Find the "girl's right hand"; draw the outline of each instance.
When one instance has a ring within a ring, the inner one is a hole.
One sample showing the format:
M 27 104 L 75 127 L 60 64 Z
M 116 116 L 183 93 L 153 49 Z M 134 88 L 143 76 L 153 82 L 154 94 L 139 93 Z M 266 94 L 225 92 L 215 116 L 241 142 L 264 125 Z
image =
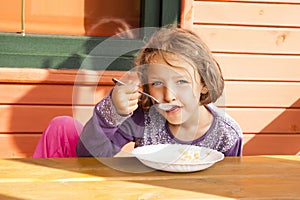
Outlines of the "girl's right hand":
M 123 115 L 128 115 L 134 111 L 138 108 L 138 101 L 141 95 L 138 91 L 139 91 L 139 88 L 137 83 L 135 83 L 129 82 L 131 83 L 126 83 L 126 85 L 117 85 L 113 88 L 112 95 L 112 101 L 115 107 L 118 114 Z

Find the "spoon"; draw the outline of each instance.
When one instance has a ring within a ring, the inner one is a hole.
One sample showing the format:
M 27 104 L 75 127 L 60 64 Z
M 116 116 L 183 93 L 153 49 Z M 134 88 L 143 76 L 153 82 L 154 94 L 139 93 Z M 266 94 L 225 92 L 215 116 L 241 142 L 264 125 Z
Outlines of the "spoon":
M 178 106 L 174 104 L 164 103 L 158 103 L 160 104 L 155 104 L 158 108 L 165 111 L 169 111 L 173 110 L 178 107 Z
M 159 101 L 154 97 L 147 93 L 141 91 L 137 91 L 140 93 L 152 99 L 157 103 L 159 104 Z M 115 78 L 112 78 L 113 82 L 116 83 L 120 84 L 121 85 L 126 85 L 126 84 L 119 80 Z
M 157 103 L 154 105 L 158 107 L 156 108 L 158 108 L 165 111 L 169 111 L 174 109 L 179 106 L 176 105 L 167 103 L 159 103 L 159 102 L 156 98 L 149 94 L 141 91 L 137 91 L 140 93 L 152 99 Z M 115 78 L 112 78 L 112 81 L 115 83 L 117 83 L 121 85 L 126 85 L 125 83 Z

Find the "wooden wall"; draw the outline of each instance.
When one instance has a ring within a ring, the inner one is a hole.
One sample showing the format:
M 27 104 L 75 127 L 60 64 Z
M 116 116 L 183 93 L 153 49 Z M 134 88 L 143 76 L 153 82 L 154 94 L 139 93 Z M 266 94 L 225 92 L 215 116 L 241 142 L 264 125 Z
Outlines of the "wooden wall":
M 182 26 L 196 31 L 210 47 L 222 67 L 226 85 L 222 105 L 229 114 L 238 121 L 245 134 L 244 155 L 275 154 L 298 154 L 300 150 L 300 47 L 298 43 L 300 39 L 300 2 L 293 0 L 266 0 L 212 1 L 208 0 L 204 1 L 182 0 L 181 21 Z M 108 92 L 112 85 L 111 78 L 120 76 L 125 72 L 115 71 L 97 72 L 87 71 L 38 69 L 0 68 L 0 157 L 30 157 L 42 132 L 52 118 L 59 115 L 66 115 L 73 116 L 83 123 L 90 117 L 94 104 Z
M 300 152 L 300 31 L 300 2 L 295 0 L 241 0 L 237 1 L 211 0 L 200 1 L 190 0 L 182 0 L 181 25 L 195 31 L 208 45 L 221 65 L 226 83 L 225 90 L 225 110 L 238 121 L 244 132 L 245 143 L 244 148 L 244 154 L 248 155 L 261 154 L 296 154 Z
M 73 116 L 83 124 L 91 117 L 94 104 L 104 97 L 111 88 L 113 84 L 111 80 L 112 77 L 119 77 L 125 72 L 117 71 L 95 72 L 90 71 L 64 70 L 7 68 L 0 68 L 0 157 L 31 157 L 33 152 L 42 132 L 53 117 L 63 115 Z

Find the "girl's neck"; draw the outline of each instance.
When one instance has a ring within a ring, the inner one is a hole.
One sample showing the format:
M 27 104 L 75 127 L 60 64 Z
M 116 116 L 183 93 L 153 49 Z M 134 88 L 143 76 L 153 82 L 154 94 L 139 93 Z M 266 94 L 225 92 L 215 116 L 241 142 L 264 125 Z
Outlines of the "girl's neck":
M 173 135 L 178 139 L 185 141 L 192 141 L 204 135 L 209 129 L 212 124 L 213 120 L 213 116 L 211 112 L 204 106 L 199 106 L 198 112 L 195 112 L 195 115 L 192 115 L 189 120 L 184 123 L 179 125 L 175 125 L 169 124 L 169 127 Z

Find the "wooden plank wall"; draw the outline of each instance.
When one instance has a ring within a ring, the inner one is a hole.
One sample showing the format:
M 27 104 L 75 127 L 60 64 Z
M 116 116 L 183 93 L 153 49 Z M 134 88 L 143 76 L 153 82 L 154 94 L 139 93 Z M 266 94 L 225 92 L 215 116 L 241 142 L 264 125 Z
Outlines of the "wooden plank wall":
M 207 44 L 222 67 L 226 82 L 224 98 L 226 111 L 239 122 L 244 132 L 245 139 L 244 150 L 244 155 L 265 154 L 290 154 L 294 155 L 300 153 L 300 31 L 300 2 L 295 0 L 240 0 L 236 1 L 214 0 L 199 1 L 195 0 L 182 0 L 181 26 L 194 30 Z
M 244 155 L 277 154 L 287 154 L 296 155 L 300 150 L 300 44 L 300 19 L 298 15 L 300 11 L 300 2 L 291 0 L 266 0 L 212 1 L 208 0 L 204 1 L 182 0 L 181 23 L 183 27 L 192 29 L 198 33 L 209 46 L 222 67 L 225 80 L 225 93 L 220 103 L 230 115 L 239 122 L 244 132 Z M 83 123 L 90 117 L 94 104 L 108 92 L 112 85 L 111 77 L 121 77 L 124 72 L 114 71 L 99 72 L 67 70 L 31 69 L 0 68 L 0 157 L 30 157 L 42 132 L 52 118 L 61 115 L 73 116 Z
M 97 72 L 85 71 L 85 72 L 74 70 L 60 70 L 38 69 L 0 68 L 0 157 L 31 157 L 33 152 L 42 132 L 53 117 L 63 115 L 73 116 L 84 124 L 91 116 L 94 105 L 107 94 L 113 84 L 111 80 L 112 77 L 119 77 L 125 72 L 115 71 Z

